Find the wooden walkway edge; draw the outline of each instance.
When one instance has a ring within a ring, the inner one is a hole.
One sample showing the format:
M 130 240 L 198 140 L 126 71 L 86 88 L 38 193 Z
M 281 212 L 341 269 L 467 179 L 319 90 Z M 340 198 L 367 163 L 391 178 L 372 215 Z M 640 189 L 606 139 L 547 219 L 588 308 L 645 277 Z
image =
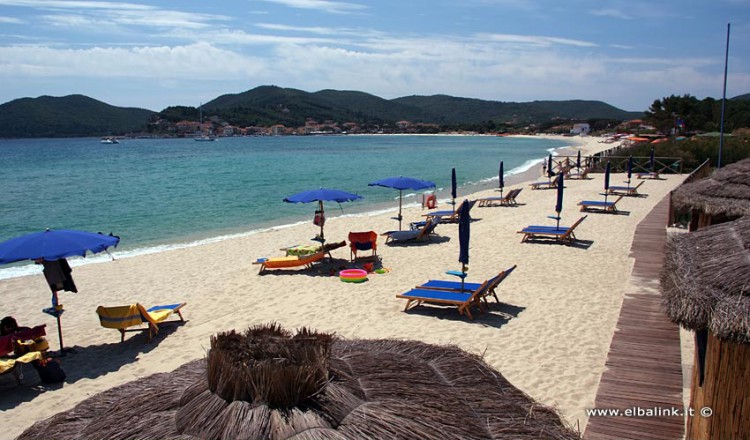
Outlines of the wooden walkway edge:
M 684 417 L 669 414 L 672 409 L 683 410 L 682 387 L 682 375 L 679 326 L 672 324 L 661 310 L 659 276 L 663 263 L 667 221 L 669 217 L 669 194 L 637 225 L 630 255 L 635 258 L 629 290 L 625 294 L 617 325 L 617 329 L 613 336 L 606 364 L 607 369 L 602 375 L 595 402 L 595 410 L 647 410 L 656 415 L 647 417 L 605 416 L 590 415 L 583 438 L 591 440 L 637 439 L 642 440 L 681 440 L 684 436 Z

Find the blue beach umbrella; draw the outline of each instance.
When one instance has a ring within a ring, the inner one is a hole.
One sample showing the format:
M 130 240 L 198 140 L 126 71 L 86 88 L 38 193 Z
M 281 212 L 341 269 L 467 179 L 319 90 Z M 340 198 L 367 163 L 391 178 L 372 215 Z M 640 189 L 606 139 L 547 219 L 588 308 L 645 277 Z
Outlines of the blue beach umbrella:
M 463 284 L 469 260 L 470 223 L 471 221 L 470 212 L 470 208 L 468 200 L 464 200 L 462 204 L 459 208 L 459 223 L 458 227 L 459 239 L 459 256 L 458 261 L 462 263 L 461 273 L 465 275 L 461 277 L 461 290 L 463 290 Z
M 111 246 L 117 246 L 120 240 L 117 236 L 68 229 L 54 230 L 47 229 L 46 231 L 33 233 L 11 239 L 0 244 L 0 264 L 6 264 L 19 261 L 30 260 L 52 262 L 72 256 L 78 256 L 85 257 L 86 252 L 97 253 L 104 251 Z M 63 355 L 64 351 L 61 323 L 62 305 L 59 305 L 57 290 L 52 287 L 52 302 L 53 308 L 43 310 L 57 319 L 58 334 L 60 347 L 60 354 Z M 71 290 L 76 291 L 74 286 Z
M 283 199 L 284 202 L 293 203 L 302 203 L 319 202 L 319 207 L 316 213 L 314 223 L 320 226 L 320 235 L 314 239 L 325 244 L 324 229 L 325 218 L 323 201 L 334 201 L 340 203 L 364 198 L 362 196 L 344 191 L 335 189 L 318 188 L 320 189 L 301 192 Z
M 48 229 L 45 231 L 33 233 L 11 239 L 0 244 L 0 264 L 6 264 L 19 261 L 43 259 L 48 261 L 52 261 L 72 256 L 78 256 L 85 257 L 86 252 L 96 253 L 104 251 L 111 246 L 116 246 L 120 241 L 119 237 L 115 236 L 76 230 L 52 230 Z
M 399 176 L 397 177 L 391 177 L 382 179 L 369 183 L 368 186 L 378 186 L 396 189 L 399 190 L 399 211 L 397 219 L 399 222 L 399 230 L 401 230 L 402 214 L 402 206 L 403 190 L 418 190 L 431 188 L 435 188 L 436 186 L 434 182 L 408 177 Z
M 610 180 L 611 166 L 610 162 L 608 161 L 605 168 L 604 183 L 604 189 L 605 201 L 606 203 L 610 184 Z
M 452 168 L 451 179 L 451 186 L 452 204 L 455 210 L 455 200 L 457 196 L 457 185 L 456 172 L 455 168 Z
M 577 153 L 576 166 L 578 170 L 578 173 L 580 173 L 581 163 L 581 152 L 579 149 Z
M 564 177 L 562 173 L 558 176 L 557 196 L 555 210 L 557 214 L 556 219 L 557 223 L 557 227 L 559 230 L 559 224 L 561 217 L 561 212 L 563 208 L 564 181 Z

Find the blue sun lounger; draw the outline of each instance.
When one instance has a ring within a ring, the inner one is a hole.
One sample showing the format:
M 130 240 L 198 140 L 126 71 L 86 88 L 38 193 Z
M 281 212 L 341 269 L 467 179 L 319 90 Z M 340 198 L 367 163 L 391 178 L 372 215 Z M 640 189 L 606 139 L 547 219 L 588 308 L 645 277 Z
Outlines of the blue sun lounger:
M 443 305 L 452 305 L 458 307 L 459 314 L 466 314 L 470 319 L 474 320 L 470 310 L 474 304 L 481 309 L 481 299 L 486 294 L 488 287 L 488 281 L 485 281 L 480 287 L 472 292 L 464 292 L 424 289 L 413 289 L 395 297 L 402 299 L 408 299 L 404 311 L 424 303 Z
M 437 280 L 429 280 L 429 281 L 417 287 L 417 289 L 426 289 L 465 292 L 472 292 L 480 288 L 482 283 L 464 282 L 463 284 L 459 281 Z M 486 301 L 486 297 L 489 295 L 493 295 L 497 302 L 500 302 L 495 291 L 496 287 L 509 276 L 518 265 L 514 265 L 487 281 L 488 285 L 487 292 L 482 299 Z
M 607 189 L 609 194 L 625 195 L 632 196 L 638 196 L 639 194 L 637 190 L 644 183 L 642 180 L 639 184 L 633 187 L 627 186 L 611 186 Z
M 613 202 L 601 201 L 582 201 L 577 204 L 581 206 L 580 211 L 594 211 L 616 213 L 617 209 L 616 204 L 625 196 L 621 195 Z
M 575 228 L 584 220 L 588 217 L 587 216 L 583 216 L 570 227 L 564 226 L 557 227 L 555 226 L 539 226 L 535 225 L 529 226 L 518 232 L 524 234 L 521 242 L 525 242 L 530 239 L 547 238 L 555 239 L 555 240 L 569 243 L 576 240 L 574 233 Z

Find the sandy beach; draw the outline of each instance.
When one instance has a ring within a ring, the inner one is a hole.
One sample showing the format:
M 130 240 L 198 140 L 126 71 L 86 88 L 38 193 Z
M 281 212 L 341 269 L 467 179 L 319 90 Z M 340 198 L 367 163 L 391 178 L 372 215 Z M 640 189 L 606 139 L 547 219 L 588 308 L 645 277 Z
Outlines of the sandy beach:
M 513 384 L 542 403 L 556 407 L 570 425 L 583 431 L 587 422 L 585 410 L 592 407 L 633 262 L 628 253 L 637 223 L 686 176 L 667 175 L 665 180 L 647 181 L 638 190 L 647 197 L 624 197 L 618 204 L 620 215 L 593 213 L 577 228 L 578 246 L 521 242 L 520 228 L 534 224 L 555 224 L 545 216 L 554 214 L 555 190 L 531 190 L 527 182 L 539 179 L 540 166 L 506 180 L 506 190 L 522 186 L 518 207 L 474 207 L 472 213 L 469 281 L 480 282 L 511 266 L 519 266 L 496 290 L 501 302 L 471 321 L 451 308 L 421 307 L 404 314 L 405 301 L 394 297 L 427 280 L 451 278 L 444 271 L 458 268 L 458 227 L 454 224 L 439 224 L 435 242 L 389 247 L 380 236 L 377 252 L 387 273 L 370 275 L 367 282 L 359 284 L 344 283 L 330 273 L 341 267 L 362 267 L 350 264 L 348 246 L 332 251 L 334 259 L 309 270 L 258 273 L 257 258 L 284 255 L 280 248 L 298 243 L 307 244 L 318 228 L 312 224 L 298 225 L 194 247 L 76 267 L 73 274 L 79 293 L 60 292 L 66 311 L 62 318 L 65 345 L 76 350 L 59 361 L 69 377 L 61 387 L 43 387 L 31 366 L 24 366 L 25 384 L 17 388 L 11 374 L 0 377 L 3 438 L 13 438 L 35 422 L 72 407 L 85 398 L 112 387 L 156 372 L 165 372 L 205 355 L 211 334 L 275 320 L 286 328 L 310 327 L 346 338 L 382 338 L 413 339 L 436 344 L 452 344 L 481 356 Z M 94 309 L 98 306 L 124 305 L 137 302 L 147 306 L 187 301 L 183 311 L 187 323 L 164 327 L 150 344 L 143 333 L 129 333 L 121 344 L 119 332 L 101 327 Z M 54 351 L 58 348 L 56 322 L 39 310 L 48 305 L 50 292 L 40 271 L 39 275 L 0 280 L 0 294 L 4 299 L 1 314 L 14 316 L 21 325 L 47 324 L 47 337 Z M 385 231 L 397 228 L 391 213 L 329 218 L 324 229 L 329 242 L 346 240 L 349 231 Z M 602 200 L 602 174 L 592 174 L 590 180 L 567 180 L 562 224 L 570 225 L 583 216 L 576 205 L 581 200 Z M 583 154 L 592 154 L 615 146 L 599 143 L 600 137 L 562 139 L 581 144 Z M 405 222 L 420 220 L 425 211 L 418 207 L 404 209 Z M 493 189 L 470 195 L 459 194 L 459 200 L 498 195 Z M 612 174 L 612 185 L 626 181 L 625 174 Z

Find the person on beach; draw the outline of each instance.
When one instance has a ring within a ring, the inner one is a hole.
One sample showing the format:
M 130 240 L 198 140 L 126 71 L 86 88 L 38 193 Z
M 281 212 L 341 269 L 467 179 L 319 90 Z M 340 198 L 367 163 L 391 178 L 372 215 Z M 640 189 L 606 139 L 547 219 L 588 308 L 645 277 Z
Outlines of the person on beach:
M 10 335 L 19 331 L 30 329 L 27 327 L 19 327 L 16 320 L 11 316 L 5 316 L 0 322 L 0 336 Z

